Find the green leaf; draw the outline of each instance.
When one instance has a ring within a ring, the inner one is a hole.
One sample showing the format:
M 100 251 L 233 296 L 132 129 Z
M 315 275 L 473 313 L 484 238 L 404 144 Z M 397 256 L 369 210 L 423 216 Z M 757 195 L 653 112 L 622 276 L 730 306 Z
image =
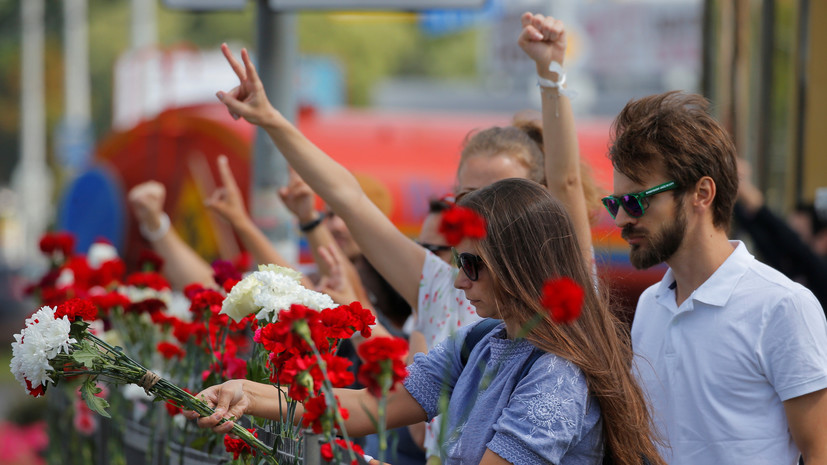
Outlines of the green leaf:
M 201 437 L 197 439 L 196 439 L 191 442 L 190 447 L 194 449 L 203 450 L 209 441 L 209 437 Z
M 106 410 L 109 406 L 109 403 L 104 399 L 95 395 L 101 392 L 102 390 L 96 386 L 92 379 L 88 379 L 82 384 L 81 391 L 82 397 L 90 409 L 91 410 L 107 418 L 112 418 Z
M 88 342 L 82 341 L 80 349 L 76 350 L 72 353 L 72 357 L 78 362 L 91 369 L 94 368 L 95 362 L 101 360 L 101 358 L 97 352 L 90 346 Z

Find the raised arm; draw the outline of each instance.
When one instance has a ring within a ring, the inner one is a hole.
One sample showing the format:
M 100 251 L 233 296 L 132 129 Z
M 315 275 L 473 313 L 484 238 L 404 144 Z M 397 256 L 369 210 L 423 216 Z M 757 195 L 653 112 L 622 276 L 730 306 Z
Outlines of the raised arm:
M 585 195 L 582 184 L 578 141 L 570 99 L 557 88 L 541 86 L 544 152 L 545 156 L 545 171 L 548 189 L 559 200 L 564 204 L 573 222 L 580 245 L 586 258 L 589 262 L 593 261 L 591 228 Z M 538 14 L 525 13 L 521 18 L 523 29 L 518 40 L 519 45 L 528 56 L 535 61 L 537 72 L 539 77 L 556 83 L 561 77 L 548 69 L 553 61 L 563 65 L 567 43 L 565 27 L 560 20 Z
M 368 303 L 369 299 L 365 291 L 357 270 L 349 260 L 345 259 L 329 228 L 322 224 L 324 218 L 322 213 L 315 210 L 315 194 L 307 184 L 291 167 L 288 184 L 279 190 L 279 194 L 284 204 L 297 219 L 305 236 L 321 278 L 330 277 L 331 273 L 330 261 L 319 252 L 326 249 L 329 253 L 344 258 L 337 263 L 340 275 L 345 277 L 347 284 L 355 293 L 354 298 L 364 304 Z
M 426 251 L 402 234 L 393 224 L 367 197 L 354 176 L 346 169 L 319 149 L 306 138 L 269 103 L 260 79 L 246 50 L 241 51 L 243 65 L 234 58 L 225 43 L 222 51 L 240 80 L 240 85 L 231 91 L 217 93 L 219 100 L 226 105 L 229 111 L 264 129 L 290 164 L 302 178 L 346 223 L 354 239 L 360 246 L 365 256 L 380 273 L 412 306 L 416 305 L 420 273 L 426 256 Z
M 187 284 L 196 283 L 209 287 L 215 287 L 214 273 L 212 267 L 186 243 L 181 238 L 169 223 L 169 219 L 163 209 L 166 192 L 165 187 L 157 181 L 148 181 L 132 188 L 128 194 L 128 199 L 140 227 L 142 233 L 154 251 L 164 259 L 163 273 L 174 289 L 182 290 Z
M 262 231 L 256 225 L 248 213 L 244 204 L 241 191 L 229 166 L 226 156 L 219 156 L 218 161 L 218 169 L 222 184 L 205 202 L 206 206 L 225 220 L 231 225 L 244 246 L 253 256 L 258 264 L 275 264 L 280 266 L 294 268 L 294 264 L 290 263 L 275 249 L 270 241 Z M 303 277 L 303 286 L 310 288 L 314 287 L 308 278 Z

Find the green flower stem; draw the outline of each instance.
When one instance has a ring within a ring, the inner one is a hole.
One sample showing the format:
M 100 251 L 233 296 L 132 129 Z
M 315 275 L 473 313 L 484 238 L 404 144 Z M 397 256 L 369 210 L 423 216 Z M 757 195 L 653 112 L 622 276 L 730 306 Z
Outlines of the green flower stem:
M 337 407 L 335 395 L 333 391 L 333 387 L 330 383 L 328 373 L 326 369 L 326 364 L 316 345 L 311 338 L 310 339 L 309 330 L 307 335 L 302 334 L 302 336 L 312 349 L 317 360 L 324 379 L 323 388 L 326 394 L 326 402 L 328 406 L 332 411 L 334 416 L 334 420 L 347 446 L 347 450 L 350 455 L 351 460 L 355 460 L 355 453 L 353 449 L 344 423 L 344 419 Z
M 379 459 L 380 463 L 385 463 L 385 453 L 388 447 L 387 442 L 387 436 L 386 425 L 384 420 L 386 416 L 387 400 L 393 380 L 392 373 L 392 360 L 384 360 L 380 362 L 382 366 L 382 373 L 380 376 L 380 380 L 382 391 L 377 408 L 377 413 L 379 418 L 377 422 L 377 432 L 379 443 Z
M 117 363 L 105 364 L 100 370 L 91 370 L 83 372 L 84 375 L 101 375 L 117 382 L 137 384 L 141 378 L 149 370 L 127 356 L 121 351 L 113 347 L 99 338 L 87 332 L 84 336 L 94 342 L 95 346 L 104 349 L 107 353 L 101 352 L 101 355 Z M 164 400 L 171 400 L 183 408 L 197 412 L 200 416 L 205 417 L 212 415 L 216 412 L 204 402 L 165 379 L 161 378 L 156 384 L 149 389 L 150 393 Z M 257 450 L 268 463 L 278 463 L 273 455 L 272 449 L 239 424 L 234 422 L 232 433 Z M 218 424 L 225 423 L 228 419 L 223 419 Z

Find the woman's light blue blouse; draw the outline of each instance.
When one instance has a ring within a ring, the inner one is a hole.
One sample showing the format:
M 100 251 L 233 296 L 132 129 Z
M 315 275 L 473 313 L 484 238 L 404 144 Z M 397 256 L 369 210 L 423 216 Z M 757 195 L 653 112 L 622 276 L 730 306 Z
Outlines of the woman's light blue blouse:
M 589 394 L 585 377 L 575 364 L 553 354 L 545 353 L 534 362 L 529 372 L 520 380 L 523 368 L 532 351 L 540 351 L 524 339 L 514 341 L 507 339 L 504 324 L 498 325 L 476 345 L 464 368 L 460 356 L 462 343 L 473 324 L 458 330 L 455 336 L 434 347 L 428 354 L 417 354 L 404 384 L 406 388 L 425 410 L 429 420 L 440 413 L 441 393 L 447 400 L 441 439 L 444 464 L 478 464 L 487 448 L 512 464 L 601 464 L 603 454 L 602 426 L 599 405 Z

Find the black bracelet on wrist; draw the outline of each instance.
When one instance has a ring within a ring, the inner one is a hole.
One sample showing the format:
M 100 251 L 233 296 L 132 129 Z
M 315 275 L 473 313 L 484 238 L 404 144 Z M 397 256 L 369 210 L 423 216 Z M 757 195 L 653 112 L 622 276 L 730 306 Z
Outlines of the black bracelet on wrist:
M 301 232 L 306 233 L 311 231 L 321 224 L 325 216 L 322 212 L 317 218 L 306 223 L 299 224 L 299 228 Z

